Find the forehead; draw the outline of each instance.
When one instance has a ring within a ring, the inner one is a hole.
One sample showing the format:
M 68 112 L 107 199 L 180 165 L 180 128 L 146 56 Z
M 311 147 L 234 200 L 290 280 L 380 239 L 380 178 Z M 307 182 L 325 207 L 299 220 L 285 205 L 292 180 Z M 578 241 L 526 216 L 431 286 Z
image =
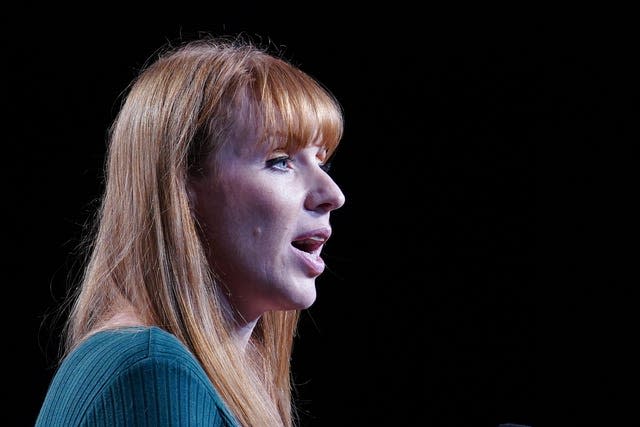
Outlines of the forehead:
M 284 131 L 280 132 L 270 132 L 262 131 L 259 126 L 250 126 L 246 124 L 238 126 L 225 143 L 222 144 L 220 151 L 244 157 L 252 155 L 263 155 L 278 151 L 292 154 L 309 147 L 318 147 L 320 151 L 326 153 L 330 149 L 322 138 L 319 130 L 308 131 L 299 135 L 294 135 L 288 134 Z

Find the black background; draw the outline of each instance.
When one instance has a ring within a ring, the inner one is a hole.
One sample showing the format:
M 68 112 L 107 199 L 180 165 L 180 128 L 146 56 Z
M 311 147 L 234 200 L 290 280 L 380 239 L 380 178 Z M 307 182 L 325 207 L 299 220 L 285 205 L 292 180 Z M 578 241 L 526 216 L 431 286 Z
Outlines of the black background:
M 285 56 L 330 88 L 344 106 L 347 130 L 332 169 L 348 200 L 333 216 L 334 236 L 325 249 L 328 271 L 319 279 L 317 303 L 303 315 L 293 361 L 305 426 L 366 425 L 495 426 L 504 421 L 544 427 L 566 418 L 570 425 L 597 425 L 610 415 L 602 405 L 612 399 L 623 409 L 626 401 L 616 389 L 616 356 L 594 356 L 603 341 L 609 350 L 619 347 L 606 329 L 605 305 L 597 287 L 610 272 L 594 266 L 599 258 L 586 248 L 599 236 L 591 220 L 602 203 L 613 207 L 622 191 L 613 184 L 622 171 L 610 163 L 613 143 L 618 148 L 632 116 L 631 90 L 638 89 L 628 35 L 567 30 L 557 33 L 539 25 L 522 31 L 517 23 L 508 28 L 449 26 L 422 28 L 389 25 L 359 29 L 322 25 L 207 25 L 133 23 L 110 26 L 80 25 L 23 25 L 12 32 L 5 57 L 5 123 L 4 157 L 7 248 L 6 309 L 13 313 L 7 347 L 17 379 L 6 386 L 14 425 L 32 425 L 54 370 L 58 339 L 51 315 L 77 271 L 74 249 L 101 191 L 106 130 L 116 114 L 121 92 L 155 50 L 167 41 L 202 33 L 232 34 L 244 31 L 280 46 Z M 604 213 L 608 228 L 622 232 L 621 226 Z M 628 157 L 623 149 L 615 149 L 614 156 Z M 623 324 L 633 317 L 618 313 Z M 597 192 L 603 203 L 589 199 Z

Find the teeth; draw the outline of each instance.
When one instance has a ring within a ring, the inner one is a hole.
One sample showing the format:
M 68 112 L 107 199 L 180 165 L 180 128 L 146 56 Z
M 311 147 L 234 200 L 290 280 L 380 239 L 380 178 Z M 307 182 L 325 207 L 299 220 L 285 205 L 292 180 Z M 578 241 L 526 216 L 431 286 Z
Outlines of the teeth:
M 308 239 L 309 240 L 311 240 L 321 242 L 325 240 L 321 237 L 317 236 L 313 236 Z

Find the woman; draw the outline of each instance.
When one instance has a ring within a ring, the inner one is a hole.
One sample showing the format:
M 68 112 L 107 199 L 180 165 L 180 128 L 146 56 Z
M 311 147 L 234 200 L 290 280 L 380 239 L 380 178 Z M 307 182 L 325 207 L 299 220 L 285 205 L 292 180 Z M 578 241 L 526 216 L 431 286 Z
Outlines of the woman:
M 342 136 L 343 120 L 340 105 L 319 83 L 291 64 L 246 41 L 201 39 L 165 51 L 136 78 L 109 133 L 106 184 L 87 266 L 67 323 L 65 354 L 48 390 L 36 425 L 199 425 L 289 426 L 297 424 L 290 380 L 290 360 L 299 311 L 309 307 L 316 299 L 315 280 L 325 269 L 320 253 L 331 233 L 330 213 L 344 204 L 344 195 L 325 169 Z

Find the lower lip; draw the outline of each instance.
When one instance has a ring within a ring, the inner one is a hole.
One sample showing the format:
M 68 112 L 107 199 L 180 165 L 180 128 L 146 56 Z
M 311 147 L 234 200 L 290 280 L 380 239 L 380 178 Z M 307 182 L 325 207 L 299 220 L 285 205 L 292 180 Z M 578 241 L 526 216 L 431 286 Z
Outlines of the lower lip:
M 323 272 L 325 268 L 325 264 L 321 257 L 316 255 L 305 252 L 294 248 L 294 252 L 298 255 L 305 265 L 307 274 L 311 277 L 319 276 Z

